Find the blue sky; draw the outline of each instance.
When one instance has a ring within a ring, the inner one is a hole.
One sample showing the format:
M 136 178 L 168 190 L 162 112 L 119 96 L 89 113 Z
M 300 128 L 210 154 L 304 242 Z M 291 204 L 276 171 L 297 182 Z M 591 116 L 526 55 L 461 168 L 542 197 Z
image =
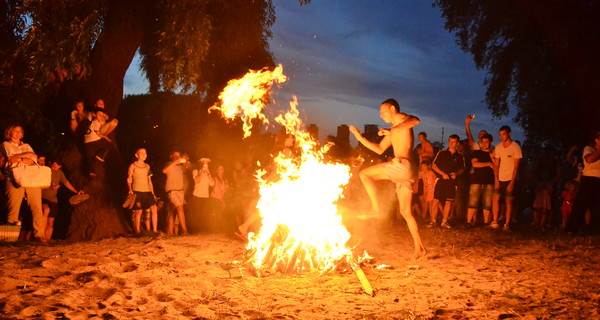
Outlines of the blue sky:
M 287 108 L 293 95 L 298 97 L 301 116 L 306 125 L 314 123 L 320 127 L 320 139 L 335 133 L 339 124 L 355 125 L 362 130 L 364 124 L 376 124 L 382 127 L 386 126 L 378 115 L 379 103 L 388 98 L 396 98 L 400 103 L 402 111 L 419 117 L 422 123 L 415 128 L 415 132 L 426 131 L 432 141 L 441 140 L 443 126 L 445 141 L 450 134 L 455 133 L 464 138 L 464 120 L 467 114 L 476 114 L 477 118 L 472 122 L 473 133 L 485 128 L 492 132 L 497 143 L 497 128 L 508 123 L 513 129 L 513 138 L 523 140 L 522 131 L 507 117 L 494 121 L 483 101 L 486 89 L 482 86 L 485 72 L 476 70 L 470 55 L 464 54 L 455 43 L 454 36 L 446 31 L 438 9 L 433 8 L 430 1 L 386 0 L 314 0 L 309 5 L 300 6 L 296 0 L 274 0 L 277 20 L 272 29 L 273 35 L 270 43 L 276 62 L 282 64 L 289 81 L 274 91 L 275 104 L 272 109 Z M 125 78 L 125 94 L 147 92 L 147 84 L 140 75 L 138 62 L 134 61 Z

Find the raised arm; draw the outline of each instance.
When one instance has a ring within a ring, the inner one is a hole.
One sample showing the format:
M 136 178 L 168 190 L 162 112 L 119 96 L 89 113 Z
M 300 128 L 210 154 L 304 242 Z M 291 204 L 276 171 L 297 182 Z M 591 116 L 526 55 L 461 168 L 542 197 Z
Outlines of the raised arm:
M 391 145 L 391 139 L 389 135 L 384 132 L 389 133 L 389 130 L 385 129 L 380 130 L 380 135 L 384 135 L 384 137 L 379 144 L 370 141 L 366 139 L 358 129 L 355 126 L 351 125 L 349 127 L 349 131 L 354 134 L 357 140 L 363 145 L 372 151 L 380 155 L 388 149 Z
M 470 126 L 470 123 L 472 119 L 473 115 L 468 115 L 465 120 L 465 128 L 468 141 L 469 145 L 471 148 L 471 150 L 475 142 L 474 140 Z

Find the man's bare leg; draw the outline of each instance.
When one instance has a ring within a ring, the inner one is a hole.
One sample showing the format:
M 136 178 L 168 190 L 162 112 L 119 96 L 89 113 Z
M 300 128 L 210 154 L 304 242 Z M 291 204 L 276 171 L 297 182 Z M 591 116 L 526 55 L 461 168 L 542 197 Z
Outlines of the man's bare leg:
M 175 220 L 175 213 L 173 210 L 169 210 L 167 218 L 167 235 L 174 235 L 175 233 L 175 226 L 174 228 Z
M 380 208 L 376 196 L 376 192 L 374 182 L 377 180 L 389 180 L 389 177 L 385 173 L 383 169 L 384 163 L 375 165 L 360 171 L 360 179 L 368 195 L 371 202 L 371 211 L 372 211 L 378 214 L 380 213 Z
M 417 222 L 412 214 L 411 210 L 411 206 L 412 192 L 407 188 L 403 187 L 399 187 L 396 191 L 397 197 L 399 202 L 400 212 L 407 223 L 410 232 L 414 242 L 415 248 L 415 252 L 413 258 L 417 259 L 426 255 L 427 252 L 422 242 Z
M 113 120 L 107 122 L 103 125 L 101 126 L 100 131 L 101 134 L 106 136 L 113 132 L 116 128 L 118 124 L 118 120 L 117 119 L 113 119 Z
M 477 208 L 468 208 L 467 211 L 467 223 L 470 224 L 474 224 L 475 220 L 475 216 L 476 214 Z
M 439 210 L 439 201 L 438 199 L 434 199 L 432 202 L 430 210 L 430 221 L 433 222 L 433 225 L 437 224 L 437 217 Z
M 187 234 L 188 232 L 186 225 L 184 210 L 184 209 L 183 205 L 181 205 L 176 207 L 177 212 L 177 216 L 179 220 L 179 224 L 181 229 L 182 234 Z
M 494 223 L 498 224 L 499 222 L 500 202 L 500 195 L 498 194 L 494 194 L 492 200 L 493 198 L 492 210 L 492 214 L 493 218 L 492 223 Z
M 157 226 L 158 224 L 158 212 L 157 207 L 158 206 L 154 205 L 150 208 L 151 212 L 152 226 L 152 231 L 156 233 L 157 232 L 158 232 Z
M 448 222 L 449 217 L 452 206 L 452 201 L 450 201 L 446 200 L 444 204 L 443 210 L 442 225 L 443 225 Z
M 512 215 L 512 211 L 513 201 L 512 197 L 506 197 L 506 201 L 505 202 L 506 206 L 505 215 L 506 215 L 505 226 L 509 226 L 511 221 Z

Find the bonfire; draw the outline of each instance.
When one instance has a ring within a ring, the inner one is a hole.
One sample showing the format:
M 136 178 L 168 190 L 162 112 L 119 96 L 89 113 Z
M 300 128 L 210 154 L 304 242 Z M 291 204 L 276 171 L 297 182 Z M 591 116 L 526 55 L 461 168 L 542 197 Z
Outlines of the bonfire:
M 294 136 L 299 151 L 294 157 L 282 152 L 274 156 L 272 172 L 259 170 L 256 175 L 259 185 L 259 199 L 257 207 L 262 222 L 259 232 L 249 234 L 247 247 L 249 255 L 248 261 L 259 276 L 266 273 L 279 271 L 288 274 L 300 273 L 304 271 L 318 271 L 324 273 L 334 269 L 341 263 L 348 263 L 357 274 L 366 292 L 373 296 L 373 291 L 353 254 L 352 248 L 347 246 L 351 235 L 343 224 L 335 203 L 342 197 L 344 187 L 348 184 L 350 177 L 350 169 L 347 165 L 339 163 L 329 163 L 324 160 L 324 155 L 330 146 L 326 145 L 321 147 L 307 131 L 300 118 L 295 96 L 290 103 L 290 109 L 275 118 L 275 122 L 284 127 L 287 134 Z M 258 71 L 250 71 L 240 79 L 231 80 L 220 95 L 218 103 L 208 111 L 220 111 L 223 118 L 229 121 L 239 118 L 243 121 L 244 138 L 250 136 L 253 120 L 259 119 L 264 123 L 270 123 L 263 111 L 266 107 L 273 85 L 283 83 L 287 79 L 283 73 L 283 69 L 281 64 L 272 71 L 266 68 Z

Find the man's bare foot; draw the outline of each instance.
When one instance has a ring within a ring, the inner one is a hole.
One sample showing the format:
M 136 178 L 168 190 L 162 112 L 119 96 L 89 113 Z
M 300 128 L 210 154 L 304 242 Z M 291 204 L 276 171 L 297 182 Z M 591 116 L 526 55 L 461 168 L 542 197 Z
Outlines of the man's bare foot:
M 427 251 L 423 248 L 419 248 L 421 249 L 416 250 L 413 256 L 412 257 L 413 260 L 418 260 L 422 258 L 425 258 L 427 254 Z

